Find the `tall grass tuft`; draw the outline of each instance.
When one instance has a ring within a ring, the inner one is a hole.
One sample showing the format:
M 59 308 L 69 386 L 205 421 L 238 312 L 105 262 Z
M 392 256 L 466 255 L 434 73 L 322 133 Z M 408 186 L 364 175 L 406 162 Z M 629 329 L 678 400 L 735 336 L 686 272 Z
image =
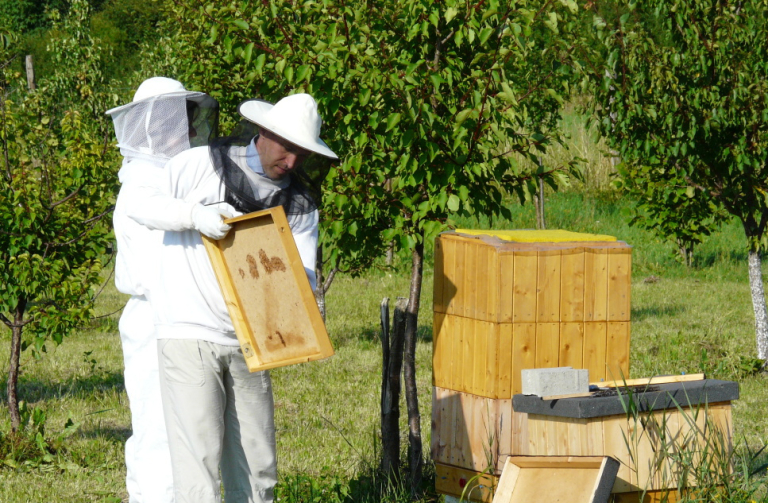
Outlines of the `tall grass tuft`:
M 629 454 L 628 466 L 641 492 L 639 501 L 644 501 L 649 490 L 663 488 L 659 502 L 699 503 L 710 502 L 735 503 L 753 503 L 766 500 L 765 486 L 757 475 L 765 470 L 766 465 L 756 467 L 756 463 L 765 446 L 754 453 L 750 451 L 745 442 L 736 449 L 733 444 L 730 424 L 724 425 L 711 419 L 707 402 L 687 408 L 673 400 L 681 420 L 674 420 L 667 410 L 657 411 L 652 410 L 640 411 L 633 389 L 625 388 L 625 396 L 619 387 L 619 397 L 625 410 L 629 426 L 627 433 L 623 433 L 624 441 Z M 649 453 L 648 445 L 652 454 L 644 457 L 641 453 Z M 646 480 L 641 480 L 641 474 L 647 474 Z

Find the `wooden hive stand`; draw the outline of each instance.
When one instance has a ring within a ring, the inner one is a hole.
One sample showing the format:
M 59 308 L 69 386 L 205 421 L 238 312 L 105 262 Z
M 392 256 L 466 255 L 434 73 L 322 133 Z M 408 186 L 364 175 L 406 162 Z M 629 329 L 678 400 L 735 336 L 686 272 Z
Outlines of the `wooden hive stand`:
M 456 495 L 468 479 L 462 473 L 483 473 L 490 487 L 497 482 L 507 455 L 528 455 L 528 432 L 527 415 L 513 411 L 511 397 L 521 391 L 521 369 L 567 366 L 589 369 L 591 380 L 627 377 L 629 369 L 631 247 L 611 236 L 584 234 L 562 231 L 459 231 L 440 234 L 435 245 L 432 455 L 437 467 L 439 492 Z M 490 502 L 493 493 L 489 492 L 473 499 Z

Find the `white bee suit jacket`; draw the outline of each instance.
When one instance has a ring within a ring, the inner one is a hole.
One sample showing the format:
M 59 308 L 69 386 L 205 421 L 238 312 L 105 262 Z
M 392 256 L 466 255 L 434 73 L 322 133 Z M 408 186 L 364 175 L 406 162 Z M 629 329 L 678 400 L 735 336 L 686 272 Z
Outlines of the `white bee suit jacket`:
M 225 202 L 225 188 L 211 163 L 208 147 L 197 147 L 177 155 L 164 166 L 163 175 L 156 185 L 145 184 L 141 189 L 144 193 L 140 203 L 127 208 L 128 216 L 148 228 L 165 231 L 162 245 L 158 254 L 160 266 L 157 285 L 151 297 L 155 318 L 156 331 L 158 339 L 197 339 L 229 346 L 239 345 L 226 306 L 199 231 L 193 229 L 192 210 L 196 204 L 210 205 L 228 209 L 232 214 L 239 214 Z M 315 288 L 315 265 L 318 234 L 318 211 L 290 218 L 289 223 L 311 286 Z M 247 151 L 248 166 L 242 166 L 258 191 L 276 191 L 286 185 L 257 174 L 260 167 L 255 149 L 252 142 Z
M 119 322 L 119 327 L 124 358 L 124 381 L 131 411 L 132 435 L 126 442 L 127 485 L 130 503 L 169 503 L 174 502 L 170 456 L 160 393 L 156 340 L 151 306 L 148 298 L 159 267 L 156 257 L 162 243 L 163 234 L 140 225 L 127 216 L 126 208 L 140 200 L 142 185 L 162 174 L 162 163 L 155 163 L 144 160 L 126 160 L 118 175 L 121 185 L 113 216 L 113 222 L 117 246 L 117 255 L 115 267 L 115 282 L 118 290 L 132 296 L 126 305 Z

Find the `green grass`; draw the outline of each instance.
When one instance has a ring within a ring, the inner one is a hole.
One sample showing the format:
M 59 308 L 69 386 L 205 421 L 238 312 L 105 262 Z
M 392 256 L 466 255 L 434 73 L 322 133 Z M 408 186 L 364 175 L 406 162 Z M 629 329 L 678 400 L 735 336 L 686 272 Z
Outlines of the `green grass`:
M 756 352 L 743 237 L 738 224 L 729 224 L 697 250 L 697 265 L 690 270 L 676 261 L 669 246 L 642 230 L 628 227 L 623 215 L 629 209 L 626 200 L 613 196 L 595 196 L 572 192 L 547 197 L 548 227 L 615 235 L 633 246 L 631 377 L 705 371 L 712 377 L 739 380 L 742 397 L 734 403 L 735 436 L 746 440 L 753 451 L 768 438 L 768 384 L 764 375 L 750 373 L 747 365 Z M 380 375 L 379 304 L 384 296 L 394 298 L 408 293 L 408 274 L 404 259 L 395 271 L 372 271 L 359 279 L 340 275 L 328 295 L 328 327 L 337 355 L 325 361 L 274 370 L 279 465 L 285 501 L 299 501 L 295 495 L 301 493 L 305 502 L 314 482 L 319 491 L 344 488 L 356 495 L 353 501 L 364 501 L 362 494 L 370 494 L 377 453 Z M 118 314 L 95 321 L 92 326 L 73 335 L 38 360 L 25 353 L 21 387 L 22 398 L 47 412 L 47 433 L 53 436 L 63 429 L 68 417 L 82 425 L 52 462 L 18 468 L 0 467 L 0 501 L 7 503 L 125 501 L 122 449 L 129 432 L 128 404 L 122 383 L 122 362 L 116 324 Z M 429 447 L 431 404 L 431 338 L 432 256 L 427 261 L 419 327 L 418 376 L 425 453 Z M 514 206 L 512 222 L 489 222 L 484 219 L 460 218 L 461 227 L 533 228 L 533 208 Z M 102 314 L 117 310 L 125 299 L 110 284 L 100 301 L 98 312 Z M 10 334 L 0 330 L 0 357 L 6 363 Z M 10 431 L 6 408 L 0 409 L 0 432 Z M 387 501 L 400 501 L 395 494 Z

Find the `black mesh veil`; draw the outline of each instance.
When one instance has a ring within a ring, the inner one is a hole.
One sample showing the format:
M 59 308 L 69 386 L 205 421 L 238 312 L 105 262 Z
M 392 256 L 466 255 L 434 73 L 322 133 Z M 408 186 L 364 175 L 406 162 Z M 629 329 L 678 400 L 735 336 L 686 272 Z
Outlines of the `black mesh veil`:
M 316 210 L 321 193 L 321 185 L 330 167 L 330 161 L 316 155 L 310 156 L 303 165 L 290 173 L 290 183 L 284 189 L 267 191 L 260 195 L 253 187 L 243 169 L 247 169 L 246 158 L 246 148 L 254 138 L 258 136 L 259 128 L 256 124 L 243 119 L 234 129 L 230 136 L 218 138 L 211 141 L 210 148 L 211 161 L 218 175 L 225 187 L 226 201 L 240 212 L 248 213 L 278 206 L 282 206 L 288 217 L 306 214 Z
M 218 134 L 219 103 L 206 93 L 198 96 L 193 96 L 187 97 L 186 102 L 187 115 L 189 126 L 189 140 L 191 148 L 208 145 Z

